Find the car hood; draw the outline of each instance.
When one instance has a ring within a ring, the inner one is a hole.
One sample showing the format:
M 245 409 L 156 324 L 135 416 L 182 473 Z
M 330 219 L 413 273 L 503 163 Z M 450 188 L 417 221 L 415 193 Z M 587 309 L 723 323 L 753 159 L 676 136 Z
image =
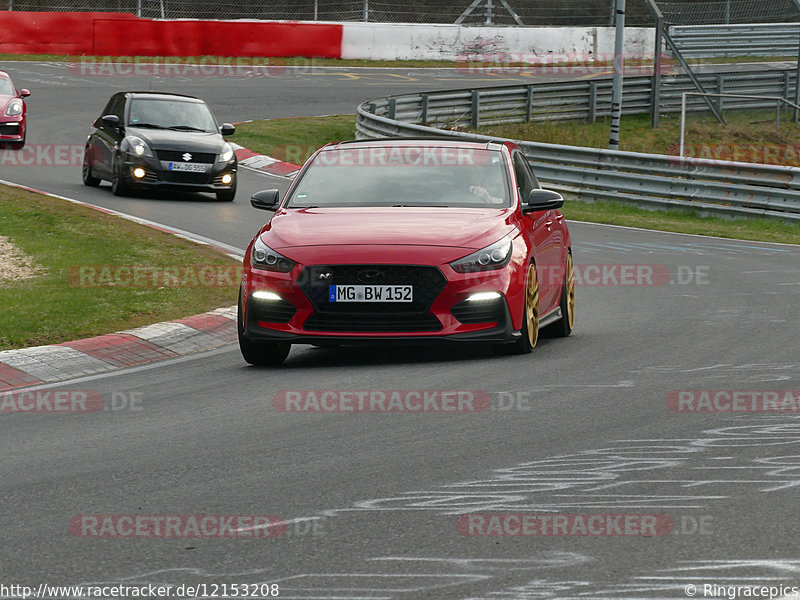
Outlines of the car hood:
M 323 208 L 279 210 L 261 234 L 263 241 L 276 250 L 294 247 L 340 245 L 378 245 L 437 246 L 479 249 L 496 241 L 513 229 L 512 221 L 513 209 L 408 207 L 375 208 Z
M 126 134 L 141 137 L 153 150 L 174 150 L 194 152 L 200 152 L 219 153 L 225 141 L 221 134 L 214 132 L 192 132 L 156 129 L 127 126 Z

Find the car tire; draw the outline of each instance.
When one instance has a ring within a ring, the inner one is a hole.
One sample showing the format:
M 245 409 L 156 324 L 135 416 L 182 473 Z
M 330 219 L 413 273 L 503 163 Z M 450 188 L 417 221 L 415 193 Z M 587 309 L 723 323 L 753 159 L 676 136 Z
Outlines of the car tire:
M 565 267 L 565 273 L 562 289 L 560 305 L 562 317 L 559 321 L 550 325 L 542 330 L 542 334 L 552 337 L 566 337 L 570 335 L 574 326 L 575 304 L 575 295 L 574 266 L 571 252 L 568 252 Z
M 90 149 L 86 148 L 84 154 L 83 162 L 82 167 L 82 180 L 84 185 L 91 187 L 97 187 L 100 183 L 100 179 L 93 176 L 90 164 L 89 150 Z
M 237 319 L 237 328 L 239 345 L 242 356 L 247 363 L 257 366 L 277 366 L 283 363 L 290 351 L 291 344 L 287 342 L 278 342 L 256 343 L 248 340 L 244 334 L 244 327 L 241 294 L 241 289 L 239 295 Z
M 236 193 L 236 187 L 235 185 L 231 188 L 226 190 L 216 191 L 216 199 L 221 202 L 230 202 L 234 201 Z
M 130 193 L 130 186 L 125 180 L 122 171 L 122 162 L 118 156 L 113 162 L 111 186 L 113 195 L 121 197 L 128 196 Z
M 538 276 L 535 265 L 531 263 L 528 268 L 525 286 L 525 296 L 523 308 L 523 321 L 521 331 L 521 337 L 511 344 L 500 345 L 495 349 L 502 354 L 530 354 L 537 343 L 539 335 L 539 319 L 540 313 Z

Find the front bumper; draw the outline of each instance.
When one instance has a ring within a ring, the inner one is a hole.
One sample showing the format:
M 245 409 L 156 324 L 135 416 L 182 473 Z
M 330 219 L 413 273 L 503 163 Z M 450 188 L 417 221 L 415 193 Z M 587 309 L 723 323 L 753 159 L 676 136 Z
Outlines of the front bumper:
M 0 142 L 9 142 L 20 141 L 24 140 L 25 128 L 24 118 L 20 117 L 10 117 L 7 116 L 0 118 Z
M 233 189 L 236 185 L 238 165 L 235 160 L 213 163 L 208 171 L 201 173 L 171 171 L 166 168 L 168 161 L 161 161 L 155 158 L 129 158 L 123 162 L 123 176 L 128 185 L 138 188 L 165 189 L 192 192 L 215 192 Z M 133 171 L 138 167 L 143 168 L 145 172 L 144 177 L 138 178 L 134 176 Z M 232 178 L 231 182 L 227 184 L 222 183 L 221 179 L 226 174 L 230 174 Z
M 338 344 L 462 343 L 466 342 L 507 343 L 519 339 L 520 333 L 511 316 L 519 296 L 513 288 L 512 269 L 503 269 L 476 277 L 457 274 L 445 265 L 439 267 L 414 265 L 356 265 L 356 268 L 375 267 L 436 270 L 441 276 L 441 286 L 429 289 L 430 298 L 423 301 L 419 307 L 401 313 L 397 305 L 371 306 L 364 310 L 363 305 L 333 308 L 311 290 L 299 275 L 328 267 L 298 267 L 290 274 L 270 272 L 246 267 L 242 287 L 244 310 L 244 336 L 254 342 L 272 342 L 281 341 L 293 343 Z M 473 293 L 489 291 L 499 292 L 500 297 L 491 300 L 481 312 L 459 310 Z M 268 291 L 279 296 L 281 300 L 267 300 L 252 298 L 255 291 Z M 392 279 L 391 285 L 403 283 Z

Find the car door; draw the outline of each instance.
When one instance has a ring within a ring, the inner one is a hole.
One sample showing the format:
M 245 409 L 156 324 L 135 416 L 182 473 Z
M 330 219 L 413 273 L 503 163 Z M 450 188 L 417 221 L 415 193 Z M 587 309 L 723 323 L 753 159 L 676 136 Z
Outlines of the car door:
M 102 120 L 103 115 L 116 115 L 120 120 L 120 126 L 124 123 L 125 96 L 113 96 L 109 101 L 98 119 L 94 123 L 95 131 L 90 142 L 92 154 L 95 164 L 94 168 L 95 174 L 109 178 L 111 173 L 114 155 L 122 139 L 121 128 L 106 125 Z
M 559 302 L 564 268 L 562 264 L 560 247 L 563 243 L 557 211 L 548 210 L 529 213 L 522 218 L 523 227 L 530 244 L 533 248 L 540 288 L 540 311 L 543 315 L 557 306 Z M 524 206 L 532 189 L 540 188 L 538 181 L 533 173 L 525 156 L 521 151 L 515 150 L 512 154 L 516 179 L 521 202 Z

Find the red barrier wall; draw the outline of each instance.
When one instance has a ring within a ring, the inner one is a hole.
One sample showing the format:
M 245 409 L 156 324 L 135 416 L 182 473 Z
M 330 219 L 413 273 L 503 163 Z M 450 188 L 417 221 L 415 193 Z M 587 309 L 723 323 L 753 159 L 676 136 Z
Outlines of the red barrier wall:
M 131 14 L 117 13 L 63 13 L 0 11 L 0 31 L 13 32 L 13 36 L 4 36 L 0 41 L 0 53 L 27 54 L 39 54 L 43 53 L 108 56 L 202 56 L 207 55 L 233 57 L 253 56 L 304 57 L 341 57 L 342 24 L 291 22 L 245 21 L 158 20 L 140 19 Z
M 0 37 L 0 53 L 17 54 L 92 54 L 93 20 L 99 17 L 114 17 L 120 20 L 136 20 L 135 15 L 124 13 L 93 13 L 89 12 L 79 13 L 6 11 L 0 11 L 0 29 L 3 33 Z

